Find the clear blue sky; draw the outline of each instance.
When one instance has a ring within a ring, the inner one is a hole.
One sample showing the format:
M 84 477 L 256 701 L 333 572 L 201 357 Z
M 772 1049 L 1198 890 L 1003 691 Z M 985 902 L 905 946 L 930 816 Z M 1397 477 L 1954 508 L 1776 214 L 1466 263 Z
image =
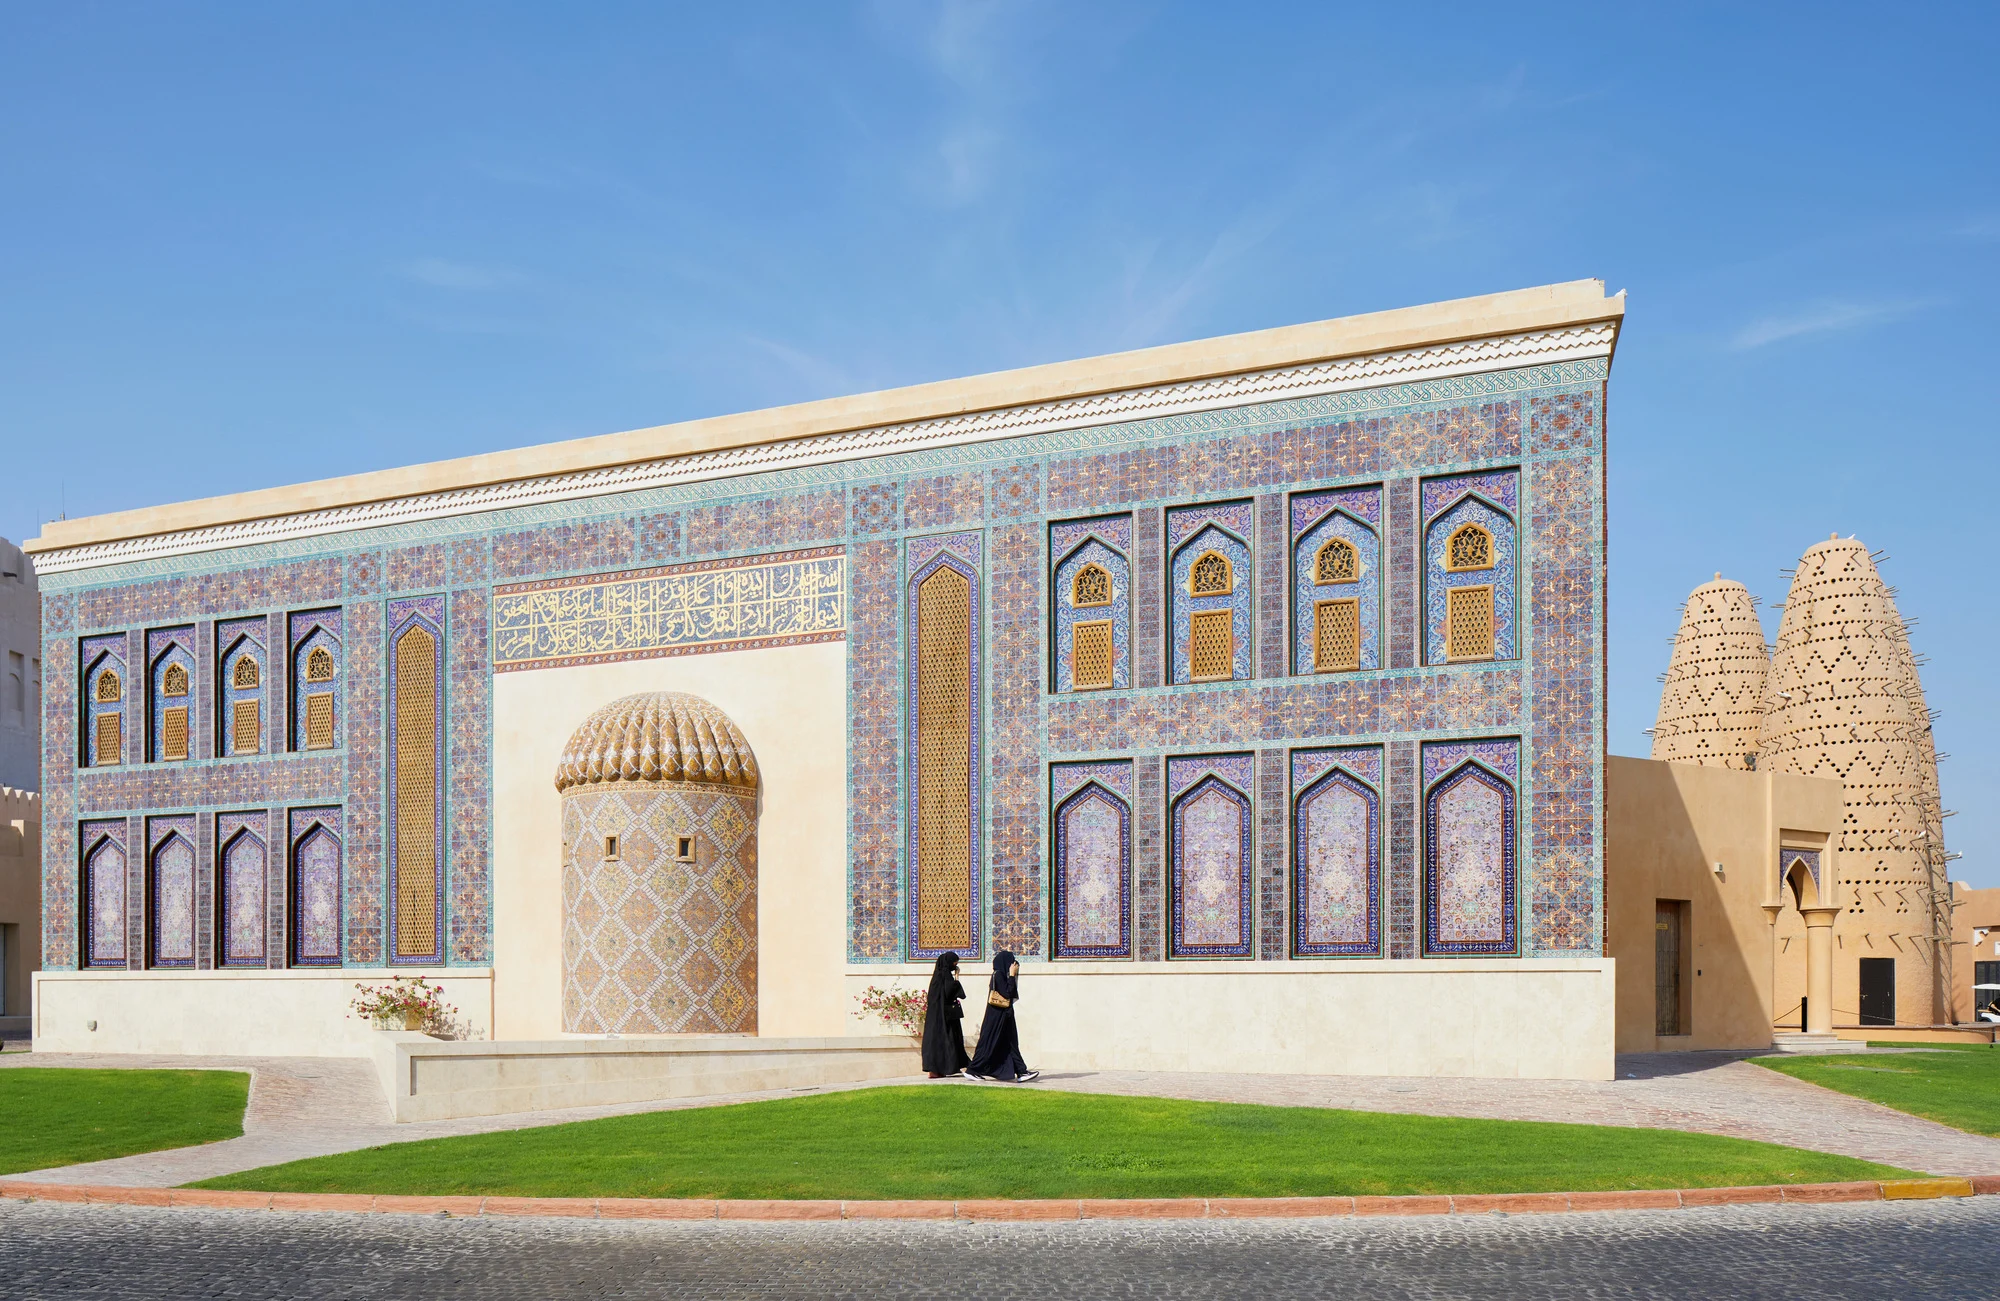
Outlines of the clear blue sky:
M 1997 602 L 1981 578 L 1994 547 L 1975 531 L 1996 481 L 1993 307 L 2000 259 L 2000 10 L 1992 6 L 1451 6 L 831 5 L 73 5 L 12 6 L 0 48 L 0 535 L 27 536 L 58 510 L 93 513 L 1160 343 L 1590 276 L 1632 295 L 1611 397 L 1611 750 L 1643 755 L 1681 600 L 1718 569 L 1779 601 L 1782 569 L 1834 529 L 1886 549 L 1941 718 L 1947 834 L 1967 880 L 2000 886 L 2000 710 L 1992 684 Z

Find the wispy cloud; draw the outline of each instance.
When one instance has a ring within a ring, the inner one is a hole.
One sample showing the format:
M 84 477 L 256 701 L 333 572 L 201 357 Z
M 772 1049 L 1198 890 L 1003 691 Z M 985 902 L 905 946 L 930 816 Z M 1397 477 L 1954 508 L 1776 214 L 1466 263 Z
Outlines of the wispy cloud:
M 423 258 L 408 264 L 400 269 L 406 278 L 431 287 L 467 291 L 482 291 L 517 287 L 527 282 L 527 277 L 516 271 L 472 265 L 434 258 Z
M 1905 317 L 1936 304 L 1936 299 L 1910 299 L 1878 302 L 1826 301 L 1785 314 L 1764 317 L 1750 323 L 1735 335 L 1730 346 L 1737 351 L 1751 350 L 1801 336 L 1850 330 Z

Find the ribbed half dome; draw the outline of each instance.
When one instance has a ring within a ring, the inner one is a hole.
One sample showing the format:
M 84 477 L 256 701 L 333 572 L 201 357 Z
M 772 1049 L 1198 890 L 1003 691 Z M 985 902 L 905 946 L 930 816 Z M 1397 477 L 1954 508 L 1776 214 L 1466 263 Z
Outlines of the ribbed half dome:
M 756 790 L 760 781 L 752 749 L 736 724 L 718 708 L 700 697 L 680 692 L 652 692 L 627 696 L 598 709 L 576 730 L 565 747 L 555 778 L 558 791 L 589 784 L 616 782 L 688 782 Z
M 1694 590 L 1687 600 L 1665 679 L 1653 738 L 1652 759 L 1747 770 L 1755 767 L 1769 661 L 1754 598 L 1742 584 L 1718 577 Z

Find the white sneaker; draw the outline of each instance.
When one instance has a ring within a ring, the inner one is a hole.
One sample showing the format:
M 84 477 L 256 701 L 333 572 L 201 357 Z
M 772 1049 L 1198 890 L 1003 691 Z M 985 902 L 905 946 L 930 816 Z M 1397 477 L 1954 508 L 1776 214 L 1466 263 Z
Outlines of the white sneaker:
M 1016 1082 L 1022 1083 L 1031 1082 L 1039 1078 L 1042 1072 L 1031 1070 L 1016 1076 Z

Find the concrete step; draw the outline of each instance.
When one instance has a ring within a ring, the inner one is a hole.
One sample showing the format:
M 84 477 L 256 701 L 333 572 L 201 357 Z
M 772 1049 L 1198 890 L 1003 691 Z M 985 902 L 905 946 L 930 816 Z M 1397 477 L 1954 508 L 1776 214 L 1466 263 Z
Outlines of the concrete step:
M 1810 1033 L 1793 1031 L 1773 1033 L 1773 1045 L 1777 1052 L 1797 1054 L 1833 1054 L 1867 1052 L 1866 1042 L 1841 1039 L 1832 1033 Z

